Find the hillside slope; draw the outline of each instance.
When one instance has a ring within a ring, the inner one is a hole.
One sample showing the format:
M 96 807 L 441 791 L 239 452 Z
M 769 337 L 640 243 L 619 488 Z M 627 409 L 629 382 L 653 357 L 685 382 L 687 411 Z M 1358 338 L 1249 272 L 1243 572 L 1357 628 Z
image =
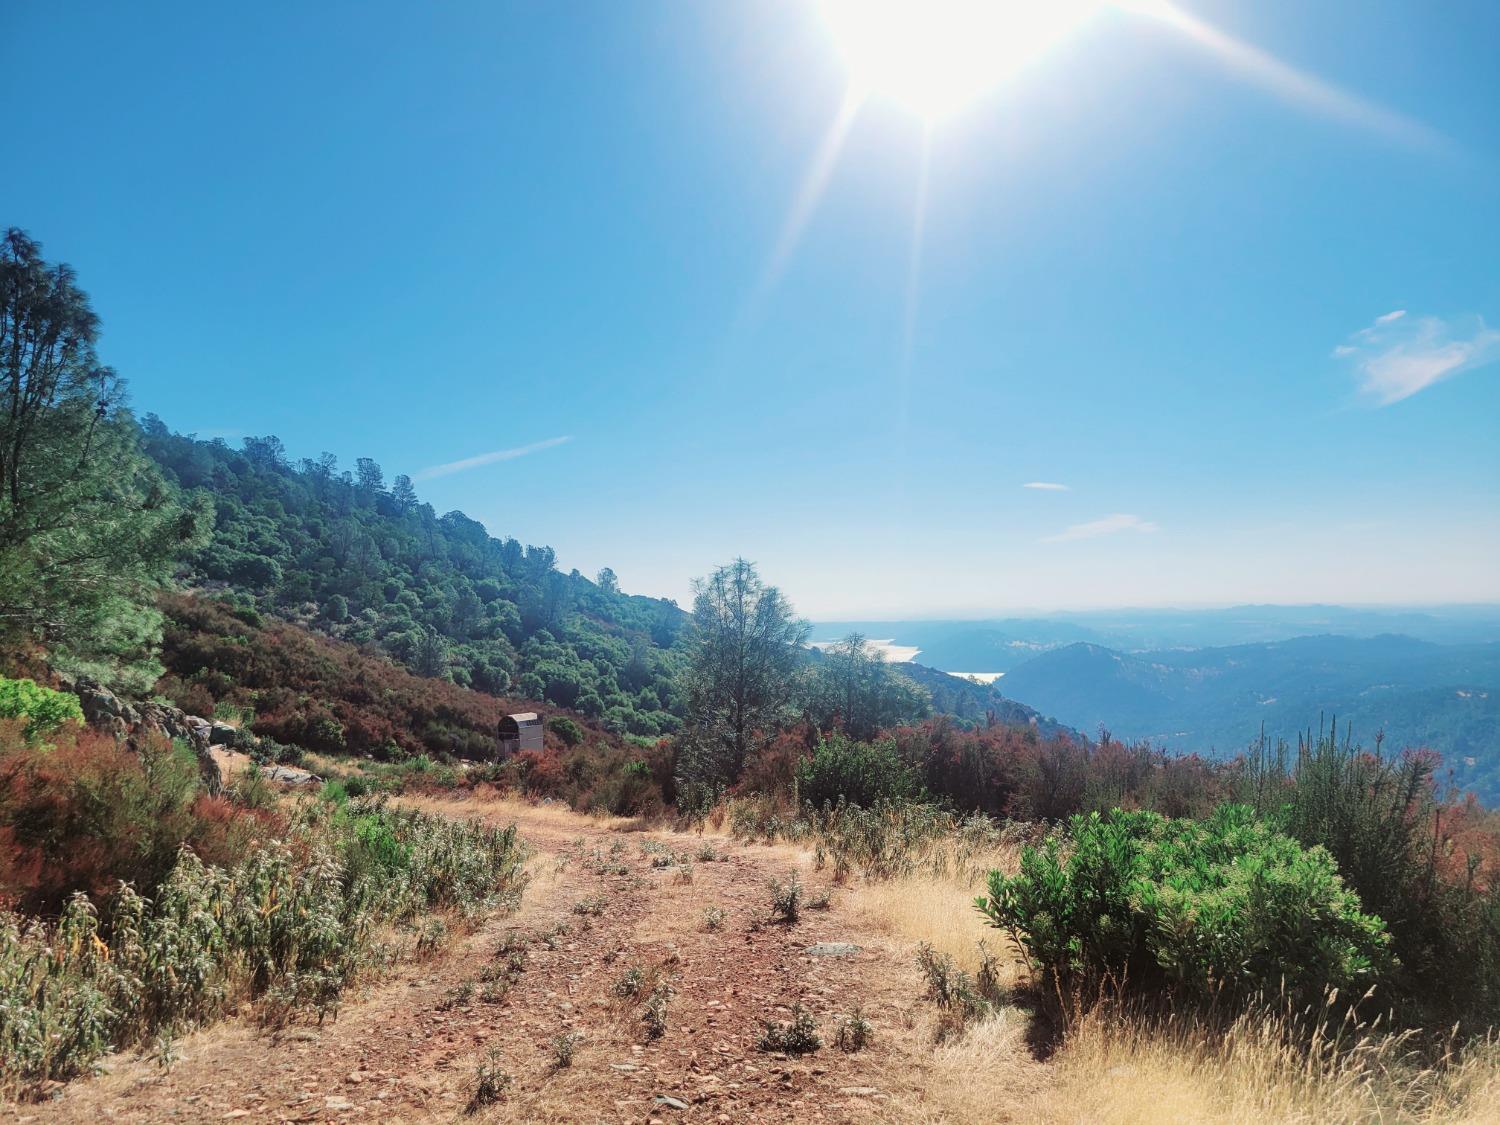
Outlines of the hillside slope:
M 677 642 L 688 616 L 671 601 L 624 595 L 606 570 L 597 582 L 557 570 L 553 549 L 493 538 L 481 524 L 456 511 L 439 516 L 401 476 L 388 486 L 378 465 L 362 457 L 353 472 L 339 472 L 331 455 L 293 466 L 276 437 L 246 439 L 243 450 L 172 433 L 150 414 L 143 423 L 144 447 L 173 484 L 209 495 L 216 511 L 211 541 L 188 560 L 188 584 L 235 593 L 242 603 L 359 645 L 373 645 L 414 671 L 497 695 L 508 692 L 577 710 L 616 732 L 653 736 L 677 730 L 681 713 L 675 678 L 682 659 Z
M 983 685 L 922 665 L 908 662 L 894 665 L 895 669 L 929 693 L 935 713 L 952 715 L 967 722 L 982 723 L 991 715 L 999 722 L 1015 726 L 1034 726 L 1043 737 L 1067 735 L 1078 741 L 1088 741 L 1082 734 L 1033 708 L 1001 694 L 996 685 Z

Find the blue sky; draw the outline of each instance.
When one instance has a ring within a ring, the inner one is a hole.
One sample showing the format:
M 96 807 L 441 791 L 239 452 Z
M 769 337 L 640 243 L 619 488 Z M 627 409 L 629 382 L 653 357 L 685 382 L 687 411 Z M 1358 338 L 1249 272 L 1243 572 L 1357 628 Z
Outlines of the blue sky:
M 819 193 L 805 187 L 850 85 L 848 48 L 815 3 L 563 3 L 75 4 L 18 0 L 0 13 L 0 101 L 9 106 L 0 216 L 76 267 L 106 324 L 101 353 L 129 379 L 136 409 L 203 436 L 277 433 L 295 456 L 372 456 L 443 510 L 462 508 L 498 533 L 556 547 L 563 567 L 614 567 L 627 590 L 686 598 L 689 579 L 742 552 L 811 616 L 913 616 L 1025 608 L 1323 601 L 1354 603 L 1500 600 L 1500 71 L 1500 7 L 1491 3 L 1182 3 L 1191 24 L 1104 7 L 1013 75 L 935 123 L 877 92 L 857 106 Z

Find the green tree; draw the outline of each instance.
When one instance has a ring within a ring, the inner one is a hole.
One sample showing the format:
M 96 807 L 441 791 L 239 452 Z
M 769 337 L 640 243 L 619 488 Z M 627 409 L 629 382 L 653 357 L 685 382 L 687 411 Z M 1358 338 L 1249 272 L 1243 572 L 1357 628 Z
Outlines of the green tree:
M 619 588 L 617 576 L 611 567 L 604 567 L 597 574 L 596 578 L 597 584 L 604 592 L 613 594 L 619 592 Z
M 790 714 L 797 674 L 804 658 L 803 647 L 809 628 L 776 587 L 765 585 L 750 562 L 740 558 L 694 583 L 695 600 L 689 664 L 685 684 L 688 703 L 688 729 L 679 766 L 687 783 L 711 786 L 731 783 L 739 777 L 750 751 L 771 739 Z
M 852 633 L 843 640 L 827 647 L 811 681 L 809 705 L 820 726 L 827 730 L 838 724 L 855 739 L 870 739 L 883 729 L 924 718 L 931 711 L 931 701 L 927 693 L 888 663 L 882 650 L 874 646 L 860 633 Z
M 124 408 L 121 381 L 96 359 L 98 322 L 70 267 L 45 263 L 38 243 L 13 228 L 0 241 L 0 642 L 13 644 L 25 638 L 49 643 L 58 664 L 136 689 L 148 688 L 160 670 L 149 655 L 160 635 L 161 617 L 152 604 L 153 592 L 168 580 L 173 558 L 207 538 L 210 503 L 203 497 L 184 504 L 139 450 L 139 430 Z
M 408 475 L 402 474 L 396 477 L 393 484 L 391 496 L 398 512 L 403 514 L 416 508 L 418 503 L 417 496 L 411 479 Z
M 882 801 L 898 801 L 912 799 L 921 792 L 920 776 L 903 762 L 894 744 L 888 741 L 873 743 L 860 742 L 841 734 L 835 734 L 818 742 L 812 757 L 798 764 L 796 775 L 798 798 L 819 807 L 827 803 L 836 804 L 840 799 L 869 809 Z

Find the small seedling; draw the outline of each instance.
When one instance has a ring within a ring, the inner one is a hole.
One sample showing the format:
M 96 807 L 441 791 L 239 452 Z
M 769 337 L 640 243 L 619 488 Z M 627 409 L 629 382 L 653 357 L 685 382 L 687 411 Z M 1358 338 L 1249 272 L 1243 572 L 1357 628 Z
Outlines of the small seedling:
M 668 1005 L 673 991 L 665 981 L 656 985 L 649 996 L 642 1014 L 642 1021 L 645 1026 L 647 1037 L 653 1039 L 662 1037 L 667 1029 L 667 1021 Z
M 572 1065 L 577 1048 L 584 1039 L 582 1033 L 575 1031 L 559 1033 L 551 1041 L 554 1068 L 559 1069 L 567 1068 Z
M 484 1060 L 477 1067 L 475 1089 L 466 1108 L 466 1113 L 473 1114 L 485 1107 L 494 1104 L 504 1098 L 513 1083 L 513 1076 L 502 1069 L 499 1048 L 491 1048 Z
M 624 999 L 635 999 L 640 993 L 644 985 L 645 975 L 643 970 L 637 966 L 631 966 L 614 984 L 611 989 L 615 995 Z
M 873 1038 L 873 1026 L 864 1015 L 860 1006 L 855 1006 L 851 1012 L 839 1019 L 836 1032 L 836 1045 L 846 1053 L 858 1052 L 868 1045 Z
M 458 985 L 447 990 L 437 1006 L 439 1011 L 447 1011 L 469 1004 L 475 995 L 475 982 L 466 980 Z
M 793 1020 L 788 1022 L 765 1023 L 757 1045 L 761 1051 L 799 1055 L 817 1051 L 823 1045 L 812 1016 L 800 1004 L 793 1008 Z
M 798 875 L 794 873 L 789 881 L 783 883 L 773 880 L 769 882 L 772 892 L 772 912 L 779 920 L 788 924 L 794 924 L 799 920 L 803 894 L 803 889 Z

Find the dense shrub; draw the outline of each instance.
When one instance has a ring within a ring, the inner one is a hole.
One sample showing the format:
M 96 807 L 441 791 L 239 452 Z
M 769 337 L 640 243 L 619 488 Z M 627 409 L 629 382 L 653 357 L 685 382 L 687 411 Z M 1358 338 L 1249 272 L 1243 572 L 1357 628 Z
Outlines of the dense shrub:
M 55 925 L 0 913 L 0 1092 L 17 1093 L 84 1072 L 103 1054 L 142 1042 L 164 1028 L 178 1031 L 206 1022 L 248 998 L 260 998 L 265 1017 L 281 1022 L 302 1009 L 322 1015 L 335 1009 L 343 989 L 390 955 L 378 942 L 383 927 L 440 907 L 470 912 L 520 893 L 523 855 L 512 828 L 502 830 L 368 804 L 337 808 L 316 804 L 305 807 L 288 841 L 258 845 L 230 868 L 209 865 L 185 848 L 159 889 L 149 898 L 124 885 L 109 903 L 107 927 L 85 895 L 72 898 Z
M 1448 1024 L 1462 1018 L 1482 1027 L 1500 1019 L 1500 840 L 1495 817 L 1472 801 L 1440 800 L 1433 782 L 1437 757 L 1424 751 L 1383 756 L 1379 739 L 1374 753 L 1366 753 L 1328 733 L 1301 742 L 1293 759 L 1285 747 L 1259 746 L 1236 764 L 1241 794 L 1298 841 L 1328 849 L 1346 883 L 1359 894 L 1364 908 L 1385 920 L 1399 964 L 1392 983 L 1393 999 L 1403 1000 L 1413 1022 Z
M 868 808 L 882 802 L 913 799 L 920 792 L 920 782 L 915 772 L 902 762 L 893 743 L 887 741 L 871 743 L 859 742 L 837 732 L 820 741 L 810 757 L 796 768 L 797 793 L 802 801 L 817 807 L 842 801 Z
M 548 721 L 547 727 L 565 746 L 570 748 L 578 745 L 583 739 L 583 733 L 577 723 L 565 716 L 558 716 Z
M 0 676 L 0 719 L 18 719 L 24 721 L 23 734 L 29 739 L 51 732 L 66 721 L 83 722 L 83 717 L 78 698 L 71 693 L 46 688 L 29 679 L 8 679 Z
M 57 913 L 76 890 L 102 902 L 120 881 L 131 882 L 150 895 L 174 865 L 180 846 L 189 845 L 209 863 L 230 863 L 243 856 L 254 840 L 276 833 L 281 819 L 269 811 L 245 809 L 200 791 L 198 763 L 190 749 L 158 739 L 141 739 L 137 752 L 128 751 L 107 735 L 70 724 L 58 729 L 44 746 L 27 741 L 16 722 L 0 722 L 0 902 L 30 912 Z
M 1172 990 L 1203 998 L 1224 993 L 1241 997 L 1284 990 L 1300 1003 L 1318 1000 L 1333 987 L 1356 997 L 1390 973 L 1393 963 L 1383 922 L 1361 911 L 1359 898 L 1342 884 L 1331 857 L 1321 848 L 1306 849 L 1241 806 L 1223 806 L 1204 822 L 1167 818 L 1145 811 L 1073 817 L 1066 839 L 1055 833 L 1039 846 L 1025 848 L 1017 876 L 991 872 L 988 895 L 976 904 L 993 924 L 1010 932 L 1036 973 L 1063 994 L 1090 995 L 1106 982 L 1136 991 Z
M 1045 737 L 1032 727 L 994 723 L 969 731 L 942 717 L 917 726 L 900 728 L 889 734 L 901 758 L 916 770 L 927 792 L 959 809 L 1024 820 L 1059 821 L 1076 814 L 1119 807 L 1152 809 L 1168 816 L 1203 816 L 1224 799 L 1228 779 L 1222 769 L 1196 755 L 1174 756 L 1143 743 L 1121 743 L 1106 735 L 1093 744 L 1064 735 Z

